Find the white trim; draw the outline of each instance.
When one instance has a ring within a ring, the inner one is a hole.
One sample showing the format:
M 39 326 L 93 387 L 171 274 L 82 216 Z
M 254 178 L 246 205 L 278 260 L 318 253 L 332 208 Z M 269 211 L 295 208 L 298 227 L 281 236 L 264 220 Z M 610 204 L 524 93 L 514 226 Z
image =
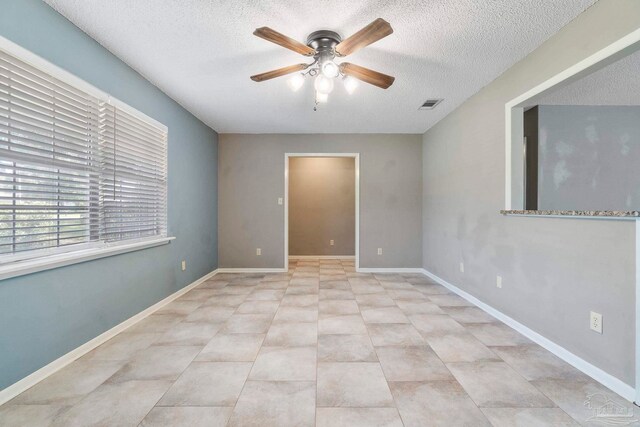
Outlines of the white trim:
M 588 57 L 548 79 L 535 87 L 513 99 L 505 104 L 505 210 L 511 210 L 512 198 L 511 194 L 512 188 L 512 151 L 514 136 L 512 126 L 514 116 L 523 114 L 524 110 L 522 107 L 525 102 L 536 96 L 541 95 L 564 83 L 569 83 L 593 72 L 625 56 L 637 48 L 636 44 L 640 43 L 640 29 L 637 29 Z
M 200 278 L 137 314 L 110 329 L 57 359 L 15 383 L 0 391 L 0 406 L 71 363 L 125 330 L 191 290 L 218 273 L 218 270 L 215 270 Z
M 115 243 L 95 248 L 67 252 L 0 265 L 0 280 L 24 275 L 69 265 L 125 253 L 167 244 L 176 238 L 174 237 L 164 237 L 145 240 L 128 243 Z
M 278 273 L 287 272 L 287 270 L 283 268 L 219 268 L 216 273 Z
M 574 367 L 605 386 L 629 401 L 633 401 L 636 394 L 634 388 L 599 368 L 593 365 L 559 345 L 555 343 L 501 312 L 441 278 L 423 268 L 422 272 L 427 276 L 478 307 L 492 316 L 544 348 Z
M 45 72 L 51 76 L 91 95 L 106 101 L 110 104 L 115 106 L 157 127 L 163 131 L 168 132 L 168 128 L 163 124 L 119 100 L 75 75 L 52 63 L 17 44 L 4 37 L 0 36 L 0 48 L 11 55 Z
M 356 272 L 369 273 L 424 273 L 424 270 L 421 268 L 368 268 L 365 267 L 361 268 L 356 268 Z
M 601 220 L 632 221 L 636 221 L 640 218 L 632 216 L 599 216 L 577 215 L 553 215 L 531 214 L 509 213 L 505 213 L 501 215 L 512 217 L 531 217 L 554 218 L 584 219 L 591 220 Z
M 289 157 L 351 157 L 355 159 L 355 250 L 355 265 L 356 271 L 359 267 L 360 215 L 360 153 L 285 153 L 284 189 L 284 271 L 288 271 L 289 249 L 288 239 L 289 239 L 288 221 L 289 173 Z
M 635 235 L 636 251 L 635 255 L 636 259 L 636 268 L 635 287 L 636 291 L 635 308 L 635 329 L 636 333 L 635 352 L 635 381 L 636 389 L 634 401 L 637 405 L 640 400 L 640 220 L 637 220 L 635 226 Z
M 291 260 L 307 260 L 316 259 L 323 260 L 327 259 L 346 260 L 354 260 L 356 256 L 330 255 L 322 255 L 308 256 L 306 255 L 302 256 L 294 255 L 290 255 L 288 258 Z

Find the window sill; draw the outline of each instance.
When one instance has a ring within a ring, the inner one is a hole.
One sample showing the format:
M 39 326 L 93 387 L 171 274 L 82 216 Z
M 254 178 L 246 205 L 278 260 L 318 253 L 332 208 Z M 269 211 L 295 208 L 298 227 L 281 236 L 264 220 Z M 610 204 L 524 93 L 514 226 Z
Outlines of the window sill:
M 501 210 L 500 213 L 507 216 L 545 217 L 562 218 L 594 219 L 613 220 L 640 220 L 640 211 L 571 211 L 549 210 Z
M 87 249 L 42 257 L 0 265 L 0 280 L 11 278 L 60 267 L 93 260 L 162 245 L 170 243 L 176 237 L 164 237 L 151 240 L 140 241 L 127 244 L 121 244 L 93 249 Z

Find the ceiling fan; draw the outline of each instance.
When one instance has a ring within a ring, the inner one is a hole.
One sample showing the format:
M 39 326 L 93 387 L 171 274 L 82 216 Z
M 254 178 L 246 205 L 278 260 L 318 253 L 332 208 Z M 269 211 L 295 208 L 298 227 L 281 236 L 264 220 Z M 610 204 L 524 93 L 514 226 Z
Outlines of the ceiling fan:
M 315 31 L 308 36 L 306 45 L 267 27 L 262 27 L 255 30 L 254 35 L 308 57 L 313 57 L 314 61 L 310 63 L 302 63 L 285 67 L 251 76 L 252 81 L 260 82 L 295 73 L 289 81 L 289 86 L 295 91 L 302 87 L 305 76 L 315 77 L 314 86 L 316 94 L 316 104 L 327 102 L 329 93 L 334 89 L 334 79 L 342 77 L 347 92 L 351 94 L 357 86 L 358 80 L 386 89 L 392 85 L 396 78 L 349 62 L 336 63 L 335 58 L 347 56 L 393 33 L 391 25 L 385 20 L 379 18 L 344 40 L 337 32 L 326 30 Z

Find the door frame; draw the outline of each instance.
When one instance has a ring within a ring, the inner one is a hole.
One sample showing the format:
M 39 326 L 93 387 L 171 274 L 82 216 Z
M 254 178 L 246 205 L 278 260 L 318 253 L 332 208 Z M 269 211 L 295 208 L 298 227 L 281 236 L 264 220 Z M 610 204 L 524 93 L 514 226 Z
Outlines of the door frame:
M 284 188 L 284 270 L 288 272 L 289 258 L 289 164 L 290 157 L 343 157 L 354 158 L 355 166 L 355 266 L 356 272 L 359 268 L 360 213 L 360 153 L 285 153 Z

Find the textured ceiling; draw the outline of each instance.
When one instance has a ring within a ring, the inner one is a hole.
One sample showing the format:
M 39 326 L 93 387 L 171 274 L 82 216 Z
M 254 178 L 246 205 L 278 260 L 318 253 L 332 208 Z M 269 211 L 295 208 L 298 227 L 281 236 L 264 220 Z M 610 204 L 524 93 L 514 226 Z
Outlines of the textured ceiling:
M 543 96 L 538 103 L 542 105 L 640 105 L 640 80 L 637 73 L 640 69 L 640 52 L 637 51 L 594 73 Z
M 342 1 L 261 0 L 243 1 L 179 0 L 44 0 L 50 5 L 207 124 L 222 133 L 422 133 L 573 19 L 597 0 L 401 0 Z M 337 84 L 327 104 L 313 112 L 313 90 L 310 80 L 295 94 L 287 86 L 286 77 L 261 83 L 251 82 L 249 75 L 300 62 L 305 58 L 251 35 L 255 27 L 268 26 L 303 42 L 311 31 L 330 28 L 347 37 L 377 17 L 386 19 L 394 27 L 394 34 L 350 56 L 349 61 L 395 76 L 395 84 L 386 91 L 362 83 L 351 97 Z M 416 109 L 428 98 L 446 98 L 434 111 L 421 111 Z

